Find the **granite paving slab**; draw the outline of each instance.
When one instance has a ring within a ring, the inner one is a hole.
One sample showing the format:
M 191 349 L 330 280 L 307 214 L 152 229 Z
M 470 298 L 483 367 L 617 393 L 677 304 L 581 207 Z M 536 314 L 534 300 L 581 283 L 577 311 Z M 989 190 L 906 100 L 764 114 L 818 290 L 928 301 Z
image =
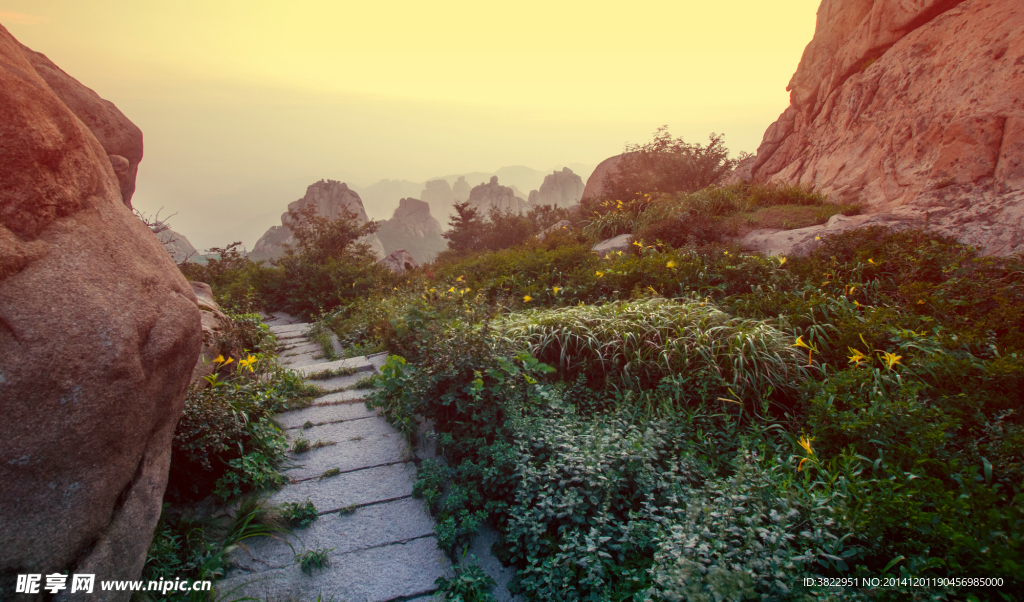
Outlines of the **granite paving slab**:
M 302 409 L 281 414 L 276 417 L 277 422 L 282 428 L 289 429 L 303 428 L 306 423 L 310 423 L 314 426 L 330 423 L 378 417 L 378 410 L 368 410 L 364 401 L 360 400 L 355 400 L 349 403 L 319 404 Z
M 390 463 L 408 461 L 412 459 L 407 441 L 402 435 L 382 419 L 358 420 L 329 424 L 301 430 L 294 429 L 286 430 L 285 434 L 291 445 L 299 437 L 307 439 L 311 444 L 320 441 L 336 443 L 298 454 L 289 451 L 286 462 L 295 466 L 282 470 L 282 474 L 292 480 L 297 480 L 321 477 L 326 471 L 334 469 L 344 472 Z
M 320 480 L 308 480 L 286 486 L 269 497 L 268 504 L 277 505 L 287 502 L 302 503 L 309 499 L 320 513 L 334 512 L 349 507 L 369 504 L 411 496 L 417 467 L 411 463 L 380 466 L 341 474 Z

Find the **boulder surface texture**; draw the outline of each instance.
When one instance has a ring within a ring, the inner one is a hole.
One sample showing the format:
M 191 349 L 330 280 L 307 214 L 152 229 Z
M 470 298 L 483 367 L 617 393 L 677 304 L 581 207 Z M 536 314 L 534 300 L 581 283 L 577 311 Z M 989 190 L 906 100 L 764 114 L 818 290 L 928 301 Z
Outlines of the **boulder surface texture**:
M 788 87 L 792 103 L 766 132 L 753 168 L 753 181 L 802 184 L 827 194 L 832 201 L 860 203 L 868 214 L 887 214 L 887 220 L 925 222 L 928 227 L 982 248 L 985 254 L 1006 255 L 1024 251 L 1024 3 L 1017 0 L 824 0 L 818 9 L 816 31 Z
M 17 574 L 94 573 L 97 581 L 138 578 L 159 516 L 168 472 L 171 440 L 203 338 L 195 295 L 155 236 L 132 212 L 127 202 L 135 183 L 123 185 L 103 141 L 92 130 L 93 123 L 77 114 L 83 107 L 62 97 L 70 88 L 119 116 L 115 108 L 55 67 L 41 56 L 27 50 L 0 26 L 0 396 L 3 418 L 0 428 L 0 592 L 13 592 Z M 121 131 L 139 134 L 120 151 L 141 159 L 141 132 L 127 125 Z M 98 586 L 89 600 L 127 600 L 131 592 L 100 592 Z M 50 598 L 43 589 L 39 595 L 21 595 L 21 600 Z M 69 589 L 54 598 L 69 599 Z

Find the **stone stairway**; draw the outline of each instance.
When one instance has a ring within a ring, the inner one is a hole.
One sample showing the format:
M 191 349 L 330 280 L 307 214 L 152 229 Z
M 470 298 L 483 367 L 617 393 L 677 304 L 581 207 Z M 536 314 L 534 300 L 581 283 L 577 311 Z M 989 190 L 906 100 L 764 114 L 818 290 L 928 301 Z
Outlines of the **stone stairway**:
M 328 370 L 353 373 L 308 381 L 324 392 L 310 407 L 277 416 L 291 446 L 301 438 L 314 445 L 308 452 L 288 454 L 288 468 L 283 471 L 290 482 L 268 499 L 270 505 L 311 500 L 320 516 L 309 528 L 296 530 L 291 537 L 251 539 L 231 554 L 232 570 L 217 584 L 218 598 L 235 599 L 246 596 L 269 601 L 379 602 L 429 599 L 438 577 L 451 575 L 451 563 L 437 547 L 432 520 L 424 503 L 411 497 L 416 470 L 413 452 L 402 435 L 374 412 L 366 409 L 362 391 L 353 387 L 384 364 L 385 354 L 334 361 L 325 360 L 322 347 L 305 336 L 311 325 L 297 322 L 284 314 L 276 314 L 268 323 L 280 344 L 279 356 L 283 364 L 306 376 Z M 301 569 L 296 555 L 326 549 L 330 565 L 307 576 Z

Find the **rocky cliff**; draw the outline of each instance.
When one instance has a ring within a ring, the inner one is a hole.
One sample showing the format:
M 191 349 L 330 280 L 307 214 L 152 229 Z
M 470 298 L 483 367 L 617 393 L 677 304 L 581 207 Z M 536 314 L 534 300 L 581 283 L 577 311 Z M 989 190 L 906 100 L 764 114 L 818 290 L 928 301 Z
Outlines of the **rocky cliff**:
M 440 251 L 446 248 L 447 242 L 441 235 L 443 231 L 441 224 L 431 214 L 431 208 L 426 202 L 411 198 L 402 198 L 392 218 L 382 223 L 377 235 L 382 243 L 385 251 L 389 255 L 400 249 L 406 250 L 415 261 L 422 264 L 433 260 Z
M 615 171 L 622 154 L 611 157 L 599 163 L 588 179 L 584 188 L 581 198 L 596 198 L 600 199 L 604 193 L 604 179 L 610 173 Z
M 585 188 L 582 178 L 567 167 L 546 176 L 539 189 L 530 192 L 528 200 L 532 205 L 550 205 L 558 207 L 569 207 L 577 204 L 582 197 Z
M 169 229 L 157 234 L 157 238 L 175 263 L 179 264 L 186 260 L 194 261 L 198 260 L 200 254 L 196 248 L 191 244 L 185 236 Z
M 836 201 L 861 203 L 876 223 L 888 222 L 927 226 L 983 248 L 986 254 L 1004 255 L 1024 251 L 1024 3 L 1015 0 L 824 0 L 818 10 L 816 30 L 788 87 L 792 103 L 766 132 L 751 173 L 754 181 L 775 181 L 813 186 Z
M 316 213 L 329 219 L 337 219 L 346 211 L 354 213 L 361 224 L 369 221 L 359 194 L 352 190 L 344 183 L 332 180 L 322 180 L 309 186 L 304 197 L 287 205 L 289 210 L 299 210 L 311 205 L 316 208 Z M 295 243 L 294 235 L 290 227 L 290 218 L 287 211 L 281 217 L 282 225 L 272 227 L 258 240 L 249 254 L 249 258 L 255 261 L 276 259 L 285 255 L 287 246 Z M 359 240 L 369 244 L 379 258 L 383 258 L 386 254 L 379 238 L 374 234 Z
M 476 208 L 485 217 L 489 214 L 492 208 L 496 208 L 501 212 L 510 211 L 514 213 L 525 214 L 531 205 L 525 200 L 517 196 L 512 188 L 500 185 L 497 176 L 491 176 L 489 183 L 483 183 L 471 189 L 468 200 L 470 208 Z
M 459 176 L 457 180 L 452 185 L 453 202 L 464 202 L 468 200 L 471 191 L 471 187 L 464 177 L 466 176 Z
M 454 193 L 452 188 L 446 180 L 440 179 L 436 180 L 431 180 L 426 182 L 419 198 L 430 206 L 432 214 L 446 221 L 449 215 L 452 211 L 452 206 L 456 202 Z M 468 199 L 468 193 L 469 189 L 467 183 L 466 188 L 466 196 Z M 460 182 L 465 183 L 464 177 Z
M 170 461 L 170 444 L 203 339 L 195 294 L 151 231 L 128 208 L 134 185 L 134 162 L 141 158 L 142 134 L 113 107 L 39 55 L 24 48 L 0 26 L 0 351 L 0 398 L 4 412 L 0 430 L 0 591 L 13 593 L 16 574 L 93 573 L 98 579 L 129 580 L 139 577 L 160 511 Z M 128 600 L 130 592 L 97 592 L 90 600 Z M 67 591 L 59 594 L 20 595 L 23 600 L 67 599 Z

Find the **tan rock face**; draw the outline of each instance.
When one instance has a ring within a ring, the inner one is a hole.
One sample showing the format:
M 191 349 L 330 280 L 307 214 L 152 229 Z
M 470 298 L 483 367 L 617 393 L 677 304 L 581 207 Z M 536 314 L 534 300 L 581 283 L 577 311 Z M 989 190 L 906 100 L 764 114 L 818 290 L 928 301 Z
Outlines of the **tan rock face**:
M 214 299 L 211 287 L 207 283 L 188 281 L 196 297 L 201 319 L 202 337 L 202 348 L 198 359 L 193 368 L 190 382 L 201 389 L 209 385 L 203 378 L 212 374 L 219 367 L 213 362 L 220 355 L 228 356 L 241 357 L 241 349 L 223 349 L 223 342 L 229 337 L 232 326 L 231 319 L 226 316 Z
M 868 213 L 889 212 L 893 218 L 915 221 L 982 247 L 987 254 L 1010 254 L 1024 250 L 1024 16 L 1024 5 L 1018 0 L 825 0 L 819 9 L 816 31 L 789 86 L 792 104 L 766 132 L 753 169 L 753 181 L 776 181 L 813 186 L 835 201 L 862 203 Z
M 531 204 L 538 205 L 550 205 L 558 207 L 569 207 L 578 203 L 582 197 L 585 187 L 581 177 L 567 167 L 546 176 L 539 189 L 531 192 L 528 199 Z
M 524 199 L 516 195 L 514 189 L 498 184 L 498 176 L 492 176 L 487 184 L 483 183 L 472 188 L 468 199 L 469 207 L 477 209 L 485 218 L 489 214 L 492 208 L 496 208 L 502 212 L 508 211 L 514 213 L 525 214 L 531 205 Z
M 609 158 L 601 162 L 595 169 L 588 179 L 584 188 L 581 198 L 585 199 L 596 198 L 600 198 L 604 193 L 604 179 L 610 173 L 615 171 L 618 163 L 622 155 L 620 154 Z
M 118 179 L 123 202 L 130 208 L 138 167 L 143 155 L 143 139 L 141 130 L 121 113 L 113 103 L 104 99 L 59 68 L 44 55 L 19 44 L 20 48 L 39 76 L 45 81 L 56 96 L 87 126 L 103 147 Z
M 121 188 L 105 149 L 90 130 L 38 74 L 18 42 L 0 26 L 0 234 L 0 400 L 4 418 L 0 426 L 0 591 L 12 591 L 16 573 L 95 573 L 98 579 L 133 579 L 139 576 L 160 510 L 170 455 L 170 444 L 201 343 L 200 317 L 194 294 L 156 238 L 124 203 Z M 93 599 L 127 600 L 128 593 L 97 593 Z
M 399 206 L 393 214 L 392 218 L 382 223 L 377 233 L 386 253 L 391 253 L 400 249 L 407 251 L 418 263 L 431 262 L 447 245 L 447 241 L 442 237 L 443 227 L 431 214 L 431 208 L 428 203 L 417 199 L 405 198 L 399 200 Z
M 315 206 L 317 214 L 333 220 L 339 217 L 346 211 L 355 213 L 360 224 L 366 223 L 368 218 L 359 194 L 349 188 L 345 183 L 332 180 L 322 180 L 309 186 L 304 197 L 287 205 L 289 210 L 298 210 L 310 205 Z M 295 241 L 291 228 L 289 215 L 286 211 L 281 218 L 282 226 L 272 226 L 256 243 L 248 257 L 254 260 L 276 259 L 285 255 L 287 245 L 294 245 Z M 369 244 L 379 258 L 385 257 L 384 247 L 376 235 L 372 234 L 359 240 Z
M 408 270 L 414 269 L 419 266 L 412 255 L 404 249 L 398 249 L 381 260 L 386 267 L 396 274 L 401 274 Z

